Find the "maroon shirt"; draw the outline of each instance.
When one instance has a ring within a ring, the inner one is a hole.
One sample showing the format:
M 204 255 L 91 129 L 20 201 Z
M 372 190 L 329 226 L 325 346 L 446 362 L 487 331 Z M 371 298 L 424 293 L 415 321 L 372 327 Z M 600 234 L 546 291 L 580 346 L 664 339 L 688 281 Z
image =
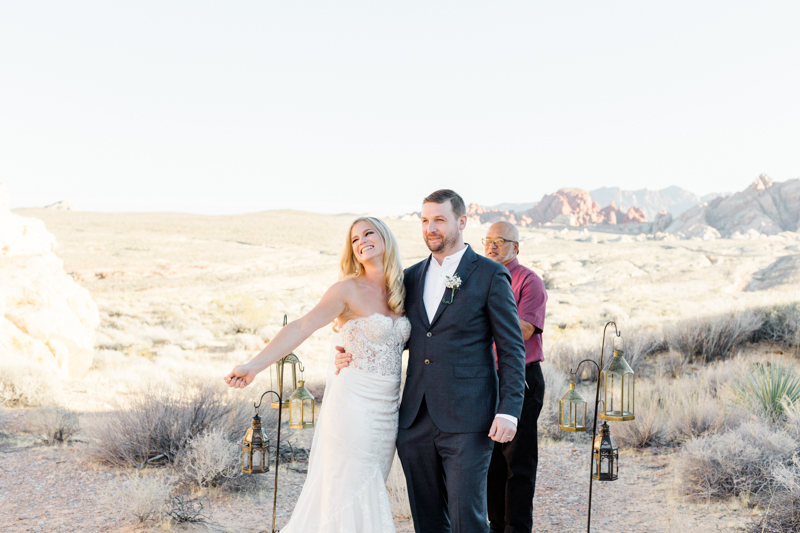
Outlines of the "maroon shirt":
M 532 336 L 524 341 L 526 357 L 526 364 L 544 361 L 542 335 L 544 324 L 547 295 L 544 283 L 540 277 L 530 269 L 520 264 L 516 258 L 505 265 L 512 277 L 512 288 L 518 308 L 519 318 L 533 325 L 536 329 Z

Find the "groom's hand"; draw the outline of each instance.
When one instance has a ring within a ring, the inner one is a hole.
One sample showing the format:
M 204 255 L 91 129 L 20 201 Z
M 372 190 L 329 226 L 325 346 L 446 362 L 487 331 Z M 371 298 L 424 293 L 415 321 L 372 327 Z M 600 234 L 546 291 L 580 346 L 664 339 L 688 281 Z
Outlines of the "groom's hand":
M 348 367 L 350 362 L 352 362 L 352 355 L 346 352 L 345 348 L 340 346 L 334 346 L 338 353 L 337 352 L 335 359 L 335 363 L 336 369 L 335 373 L 337 376 L 342 368 Z
M 511 441 L 514 437 L 516 433 L 516 426 L 511 421 L 501 417 L 496 417 L 494 420 L 489 432 L 489 437 L 493 440 L 500 443 L 506 443 Z

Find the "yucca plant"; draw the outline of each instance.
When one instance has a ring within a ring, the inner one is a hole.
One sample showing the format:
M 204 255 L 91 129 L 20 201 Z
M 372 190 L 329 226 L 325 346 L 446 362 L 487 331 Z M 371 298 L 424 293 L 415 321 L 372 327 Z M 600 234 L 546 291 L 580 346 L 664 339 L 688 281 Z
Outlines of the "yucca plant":
M 780 362 L 771 361 L 763 363 L 755 363 L 750 370 L 733 388 L 734 397 L 738 402 L 764 414 L 772 422 L 785 418 L 785 403 L 793 403 L 800 399 L 800 377 L 794 371 L 793 367 Z

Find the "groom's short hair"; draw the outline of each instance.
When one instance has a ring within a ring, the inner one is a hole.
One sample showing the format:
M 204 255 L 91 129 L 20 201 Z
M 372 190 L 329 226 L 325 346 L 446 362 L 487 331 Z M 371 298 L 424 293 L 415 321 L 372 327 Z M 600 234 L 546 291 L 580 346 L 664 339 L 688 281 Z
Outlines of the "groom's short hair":
M 423 201 L 423 203 L 432 203 L 443 204 L 449 200 L 456 218 L 459 218 L 467 213 L 464 201 L 460 195 L 454 191 L 449 189 L 440 189 L 427 196 Z

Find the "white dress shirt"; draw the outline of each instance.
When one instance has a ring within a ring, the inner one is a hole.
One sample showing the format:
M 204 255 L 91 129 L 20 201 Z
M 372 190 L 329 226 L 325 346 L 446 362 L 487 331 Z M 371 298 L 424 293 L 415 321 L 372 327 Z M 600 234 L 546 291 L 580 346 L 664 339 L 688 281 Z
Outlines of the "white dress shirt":
M 458 265 L 467 249 L 467 245 L 463 249 L 443 259 L 441 266 L 435 257 L 431 257 L 425 277 L 423 292 L 423 301 L 429 322 L 432 322 L 437 310 L 445 295 L 446 287 L 446 276 L 452 277 L 456 273 Z M 496 417 L 500 417 L 511 421 L 516 428 L 517 422 L 517 418 L 510 415 L 502 414 L 497 414 Z

